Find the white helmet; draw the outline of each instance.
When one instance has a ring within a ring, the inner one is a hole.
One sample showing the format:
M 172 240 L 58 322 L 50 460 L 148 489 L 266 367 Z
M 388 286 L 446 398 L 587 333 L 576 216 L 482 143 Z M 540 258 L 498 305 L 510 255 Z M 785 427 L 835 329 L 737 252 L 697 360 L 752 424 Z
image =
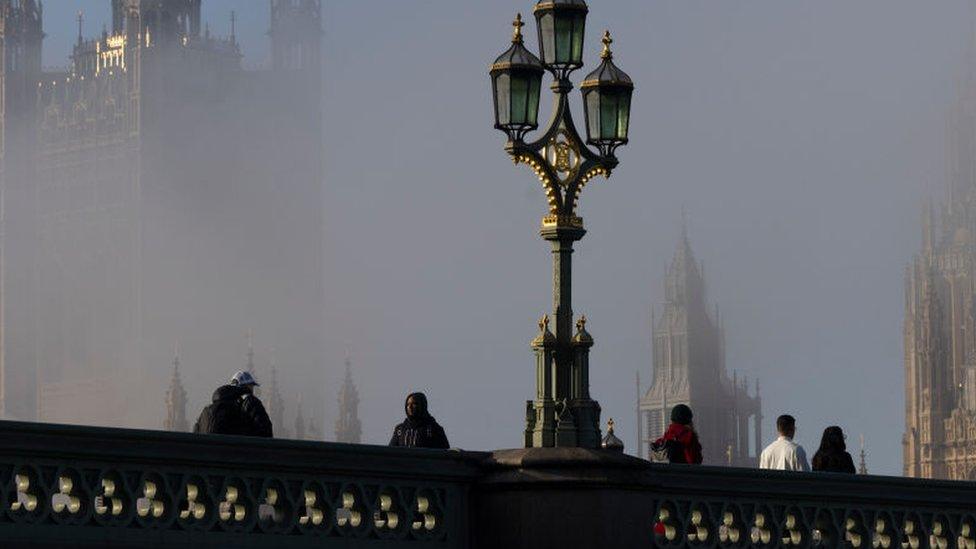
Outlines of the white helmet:
M 232 378 L 230 382 L 231 385 L 240 386 L 260 386 L 251 373 L 246 371 L 238 371 Z

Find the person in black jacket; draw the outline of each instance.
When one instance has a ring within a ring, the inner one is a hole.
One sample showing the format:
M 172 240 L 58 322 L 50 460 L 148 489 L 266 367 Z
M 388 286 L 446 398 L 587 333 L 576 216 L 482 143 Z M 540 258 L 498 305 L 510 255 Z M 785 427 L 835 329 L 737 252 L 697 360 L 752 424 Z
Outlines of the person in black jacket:
M 812 460 L 812 471 L 856 474 L 856 470 L 852 457 L 846 450 L 845 436 L 841 428 L 837 426 L 831 426 L 826 428 L 823 434 L 820 446 Z
M 409 394 L 405 403 L 406 421 L 396 425 L 389 446 L 446 449 L 450 447 L 444 430 L 429 413 L 427 399 L 423 393 L 418 392 Z
M 213 395 L 211 404 L 204 408 L 194 427 L 194 433 L 254 436 L 271 438 L 273 434 L 272 423 L 261 401 L 253 393 L 253 388 L 260 385 L 249 372 L 239 371 L 232 378 L 230 384 L 219 387 Z

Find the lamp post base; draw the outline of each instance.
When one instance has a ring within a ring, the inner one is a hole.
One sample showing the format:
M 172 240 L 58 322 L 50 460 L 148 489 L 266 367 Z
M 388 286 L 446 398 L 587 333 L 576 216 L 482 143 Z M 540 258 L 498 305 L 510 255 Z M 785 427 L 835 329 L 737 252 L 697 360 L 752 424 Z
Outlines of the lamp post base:
M 602 435 L 600 425 L 601 407 L 597 401 L 590 399 L 577 399 L 568 403 L 548 401 L 526 401 L 526 412 L 525 448 L 550 448 L 554 447 L 569 448 L 574 447 L 596 449 L 601 447 Z

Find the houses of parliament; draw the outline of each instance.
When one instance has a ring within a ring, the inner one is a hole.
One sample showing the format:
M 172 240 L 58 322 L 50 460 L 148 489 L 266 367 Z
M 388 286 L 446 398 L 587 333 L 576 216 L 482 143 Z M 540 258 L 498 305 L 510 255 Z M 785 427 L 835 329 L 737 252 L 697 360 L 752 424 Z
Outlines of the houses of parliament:
M 904 361 L 905 381 L 905 431 L 903 437 L 904 476 L 976 481 L 976 237 L 976 84 L 976 44 L 974 40 L 969 57 L 969 76 L 962 81 L 947 123 L 948 162 L 946 200 L 939 208 L 930 203 L 923 210 L 922 247 L 905 271 Z
M 320 0 L 271 0 L 248 3 L 270 11 L 270 64 L 259 70 L 245 70 L 233 20 L 221 37 L 201 19 L 201 0 L 111 0 L 111 21 L 87 37 L 79 16 L 78 35 L 63 71 L 41 68 L 45 15 L 39 0 L 0 0 L 0 182 L 3 186 L 0 237 L 0 418 L 135 427 L 160 427 L 174 341 L 195 366 L 193 384 L 211 390 L 239 366 L 241 336 L 251 329 L 274 344 L 279 367 L 302 366 L 307 372 L 324 366 L 323 138 Z
M 639 456 L 651 456 L 651 442 L 663 434 L 670 420 L 670 409 L 677 404 L 688 404 L 695 412 L 694 422 L 704 448 L 704 464 L 755 467 L 762 447 L 762 408 L 758 379 L 751 395 L 747 380 L 735 374 L 729 377 L 725 361 L 725 335 L 717 305 L 713 313 L 708 305 L 703 265 L 696 260 L 684 227 L 665 278 L 665 300 L 660 317 L 652 312 L 652 386 L 638 399 Z

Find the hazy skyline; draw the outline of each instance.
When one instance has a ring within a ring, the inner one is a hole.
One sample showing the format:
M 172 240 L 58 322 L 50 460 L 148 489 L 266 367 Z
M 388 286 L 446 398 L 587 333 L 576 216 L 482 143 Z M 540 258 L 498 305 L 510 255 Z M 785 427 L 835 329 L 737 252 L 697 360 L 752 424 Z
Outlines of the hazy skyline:
M 637 82 L 630 145 L 620 151 L 621 166 L 610 180 L 589 184 L 581 201 L 589 235 L 576 247 L 575 313 L 587 315 L 596 342 L 591 359 L 592 391 L 632 453 L 634 449 L 634 371 L 650 383 L 650 310 L 663 298 L 663 272 L 677 241 L 682 206 L 688 210 L 692 246 L 705 267 L 710 300 L 719 303 L 727 327 L 728 368 L 762 381 L 767 442 L 776 416 L 785 411 L 798 416 L 799 440 L 812 452 L 825 425 L 841 424 L 854 451 L 858 433 L 866 434 L 871 472 L 900 475 L 903 422 L 903 269 L 919 246 L 921 198 L 931 193 L 941 200 L 945 181 L 945 121 L 964 67 L 973 14 L 965 0 L 921 4 L 907 0 L 730 3 L 674 1 L 590 2 L 585 58 L 591 68 L 599 52 L 599 30 L 612 29 L 617 63 Z M 324 3 L 326 276 L 329 362 L 325 367 L 326 433 L 331 429 L 346 348 L 354 359 L 365 441 L 383 443 L 402 412 L 402 398 L 413 389 L 425 390 L 453 445 L 473 449 L 519 446 L 525 402 L 534 393 L 530 342 L 537 318 L 550 308 L 550 253 L 536 231 L 545 206 L 538 183 L 526 169 L 513 167 L 501 149 L 504 136 L 492 129 L 487 64 L 507 46 L 513 14 L 531 12 L 531 1 L 364 3 L 336 0 Z M 63 65 L 76 33 L 75 12 L 86 11 L 85 36 L 96 34 L 107 17 L 109 0 L 47 2 L 44 65 Z M 229 11 L 237 10 L 246 66 L 267 59 L 267 4 L 253 1 L 204 0 L 204 12 L 215 34 L 227 35 Z M 187 375 L 189 400 L 200 407 L 217 382 Z M 310 379 L 314 365 L 303 365 L 295 378 Z

